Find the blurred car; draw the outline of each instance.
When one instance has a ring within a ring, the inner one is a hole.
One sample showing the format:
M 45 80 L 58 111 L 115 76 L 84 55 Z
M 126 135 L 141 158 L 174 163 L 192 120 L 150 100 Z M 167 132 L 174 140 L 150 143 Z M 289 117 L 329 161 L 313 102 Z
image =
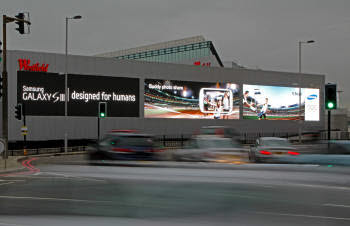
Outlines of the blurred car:
M 310 142 L 304 145 L 300 145 L 302 146 L 302 151 L 309 154 L 328 154 L 333 155 L 331 154 L 345 155 L 349 155 L 350 153 L 350 141 L 348 140 L 319 140 L 314 142 Z
M 105 159 L 105 158 L 110 159 L 129 160 L 134 159 L 147 160 L 156 158 L 155 152 L 163 151 L 155 144 L 152 135 L 146 134 L 141 134 L 134 131 L 118 130 L 120 131 L 112 131 L 96 144 L 90 147 L 89 156 L 90 160 Z
M 297 156 L 300 154 L 295 147 L 292 146 L 290 142 L 286 139 L 285 138 L 269 137 L 262 137 L 257 139 L 254 145 L 250 147 L 249 154 L 249 160 L 252 162 L 277 162 L 282 161 L 283 158 L 287 156 Z
M 238 143 L 233 142 L 231 138 L 216 137 L 209 135 L 199 135 L 192 138 L 186 146 L 182 149 L 173 150 L 173 159 L 176 161 L 214 161 L 222 159 L 241 159 L 245 154 L 246 156 L 248 150 L 243 147 Z
M 198 135 L 209 135 L 221 137 L 231 138 L 235 138 L 239 136 L 239 133 L 234 129 L 230 127 L 226 126 L 204 126 L 200 128 L 198 132 Z

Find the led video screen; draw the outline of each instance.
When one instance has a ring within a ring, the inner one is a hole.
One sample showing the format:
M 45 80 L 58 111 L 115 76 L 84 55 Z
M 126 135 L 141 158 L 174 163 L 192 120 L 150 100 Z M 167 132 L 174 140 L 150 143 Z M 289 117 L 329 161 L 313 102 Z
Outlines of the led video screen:
M 98 113 L 98 102 L 107 102 L 107 117 L 139 117 L 139 78 L 114 77 L 83 75 L 76 75 L 68 74 L 68 116 L 93 116 L 97 117 Z M 25 105 L 26 115 L 41 116 L 63 116 L 65 113 L 65 76 L 55 73 L 33 72 L 28 72 L 18 71 L 17 78 L 17 102 Z
M 32 72 L 18 71 L 17 76 L 17 102 L 22 103 L 25 107 L 25 115 L 48 116 L 64 116 L 65 112 L 64 107 L 64 99 L 65 93 L 64 84 L 64 76 L 54 73 L 36 72 Z
M 145 90 L 144 97 L 144 118 L 171 118 L 194 119 L 239 119 L 239 89 L 238 85 L 231 83 L 215 83 L 203 82 L 183 81 L 167 80 L 145 79 L 144 90 Z
M 266 86 L 258 85 L 251 85 L 243 84 L 243 119 L 266 120 L 296 120 L 317 121 L 319 120 L 319 89 L 315 89 L 301 88 L 301 97 L 299 101 L 299 88 L 295 87 Z

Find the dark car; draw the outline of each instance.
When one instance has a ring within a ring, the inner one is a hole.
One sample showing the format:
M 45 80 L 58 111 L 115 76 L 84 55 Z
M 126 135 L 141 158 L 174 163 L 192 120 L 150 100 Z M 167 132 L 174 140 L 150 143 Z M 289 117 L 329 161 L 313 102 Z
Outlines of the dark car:
M 102 159 L 107 158 L 107 159 L 130 160 L 134 159 L 147 160 L 156 158 L 155 153 L 161 150 L 156 146 L 152 135 L 136 133 L 132 131 L 127 131 L 115 132 L 115 131 L 108 134 L 101 140 L 96 144 L 90 148 L 89 155 L 91 160 Z
M 249 151 L 249 158 L 251 162 L 279 162 L 283 161 L 285 157 L 292 156 L 299 156 L 300 153 L 298 151 L 288 140 L 284 138 L 270 137 L 262 137 L 257 139 L 255 145 L 251 146 L 250 150 Z

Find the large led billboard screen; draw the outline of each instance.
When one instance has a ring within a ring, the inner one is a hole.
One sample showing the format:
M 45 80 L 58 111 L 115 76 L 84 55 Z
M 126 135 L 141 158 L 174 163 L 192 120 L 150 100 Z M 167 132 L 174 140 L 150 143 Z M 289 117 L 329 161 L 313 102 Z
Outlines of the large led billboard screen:
M 243 119 L 268 120 L 296 120 L 319 121 L 319 89 L 312 89 L 302 88 L 300 102 L 299 104 L 299 88 L 295 87 L 266 86 L 258 85 L 251 85 L 243 84 Z
M 68 116 L 93 116 L 97 117 L 98 113 L 98 102 L 107 102 L 107 117 L 139 117 L 139 78 L 114 77 L 83 75 L 74 75 L 68 74 Z M 40 72 L 27 72 L 19 71 L 17 79 L 18 84 L 17 89 L 17 102 L 25 105 L 26 115 L 41 116 L 63 116 L 65 111 L 65 86 L 64 75 Z
M 175 118 L 198 119 L 239 119 L 239 89 L 238 85 L 231 83 L 217 83 L 203 82 L 183 81 L 167 80 L 145 79 L 144 90 L 144 118 Z

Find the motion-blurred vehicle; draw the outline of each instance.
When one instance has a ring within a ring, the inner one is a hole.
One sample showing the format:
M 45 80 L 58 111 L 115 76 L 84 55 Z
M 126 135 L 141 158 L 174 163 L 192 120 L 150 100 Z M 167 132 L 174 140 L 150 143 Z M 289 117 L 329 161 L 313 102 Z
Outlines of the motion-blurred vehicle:
M 249 158 L 250 162 L 278 162 L 282 161 L 283 158 L 287 156 L 297 156 L 300 154 L 296 148 L 292 146 L 290 142 L 286 139 L 285 138 L 269 137 L 262 137 L 257 139 L 254 145 L 252 145 L 249 151 Z
M 306 143 L 307 144 L 302 145 L 302 151 L 309 154 L 325 154 L 330 155 L 334 154 L 343 155 L 349 155 L 350 153 L 350 141 L 348 140 L 318 140 L 318 141 Z
M 107 159 L 129 160 L 136 159 L 145 160 L 156 159 L 156 152 L 162 151 L 155 143 L 152 135 L 146 134 L 137 133 L 136 131 L 126 130 L 114 130 L 109 133 L 101 140 L 96 144 L 90 147 L 89 156 L 90 160 Z
M 234 129 L 230 127 L 226 126 L 204 126 L 200 128 L 198 134 L 201 135 L 207 135 L 230 138 L 235 138 L 239 136 L 239 133 Z
M 185 147 L 181 149 L 173 150 L 173 160 L 178 161 L 207 161 L 230 160 L 239 160 L 247 155 L 248 150 L 243 147 L 238 143 L 233 142 L 231 138 L 217 137 L 209 135 L 200 135 L 193 137 Z

